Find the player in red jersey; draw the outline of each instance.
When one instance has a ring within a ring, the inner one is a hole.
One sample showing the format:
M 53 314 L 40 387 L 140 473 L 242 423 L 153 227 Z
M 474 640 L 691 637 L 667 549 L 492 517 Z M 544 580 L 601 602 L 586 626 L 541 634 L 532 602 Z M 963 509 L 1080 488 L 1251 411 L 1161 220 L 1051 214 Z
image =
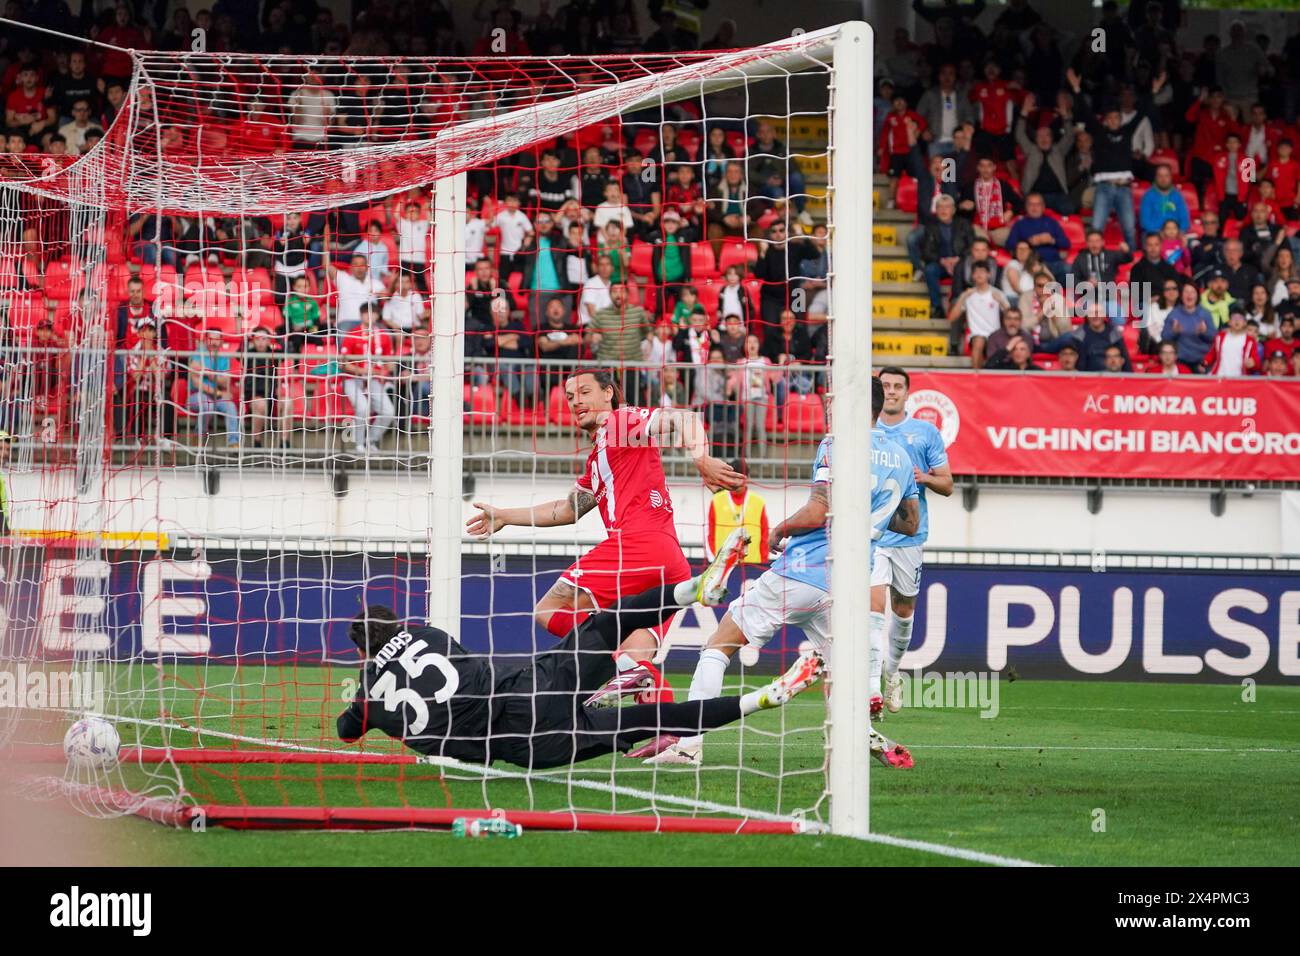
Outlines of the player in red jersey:
M 590 436 L 593 446 L 584 469 L 567 498 L 527 508 L 500 508 L 476 502 L 479 513 L 467 522 L 467 530 L 474 536 L 487 536 L 506 526 L 549 527 L 571 524 L 598 506 L 609 537 L 572 564 L 540 600 L 533 612 L 538 624 L 560 637 L 570 632 L 587 614 L 614 606 L 620 597 L 640 593 L 652 587 L 677 584 L 692 578 L 673 522 L 673 508 L 659 453 L 662 447 L 687 447 L 703 480 L 711 490 L 738 489 L 745 479 L 725 462 L 708 454 L 707 434 L 697 413 L 683 409 L 648 409 L 624 405 L 611 373 L 603 370 L 579 371 L 565 381 L 565 395 L 576 425 Z M 611 704 L 631 689 L 641 690 L 641 702 L 672 701 L 671 690 L 651 661 L 670 621 L 669 617 L 659 628 L 634 630 L 619 646 L 616 677 L 591 701 Z M 742 545 L 722 548 L 708 578 L 724 577 L 744 552 Z

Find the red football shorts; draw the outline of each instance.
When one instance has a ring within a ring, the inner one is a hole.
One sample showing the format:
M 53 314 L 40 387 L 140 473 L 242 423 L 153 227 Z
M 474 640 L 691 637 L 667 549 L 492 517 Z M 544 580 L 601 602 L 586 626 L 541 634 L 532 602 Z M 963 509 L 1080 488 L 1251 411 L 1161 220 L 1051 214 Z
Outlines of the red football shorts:
M 620 534 L 612 535 L 577 560 L 561 575 L 560 580 L 588 593 L 599 610 L 613 607 L 620 597 L 629 597 L 662 585 L 673 585 L 691 577 L 691 571 L 677 539 L 673 535 L 651 532 L 626 537 Z M 675 612 L 653 631 L 661 642 L 675 616 Z

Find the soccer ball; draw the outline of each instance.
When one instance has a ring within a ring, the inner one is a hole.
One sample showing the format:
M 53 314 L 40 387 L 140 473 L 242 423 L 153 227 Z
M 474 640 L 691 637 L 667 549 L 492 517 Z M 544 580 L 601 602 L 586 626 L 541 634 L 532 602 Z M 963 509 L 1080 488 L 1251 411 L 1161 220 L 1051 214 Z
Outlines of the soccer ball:
M 112 723 L 100 717 L 83 717 L 75 722 L 66 733 L 63 743 L 64 752 L 69 764 L 78 769 L 107 769 L 117 765 L 121 743 L 119 735 Z

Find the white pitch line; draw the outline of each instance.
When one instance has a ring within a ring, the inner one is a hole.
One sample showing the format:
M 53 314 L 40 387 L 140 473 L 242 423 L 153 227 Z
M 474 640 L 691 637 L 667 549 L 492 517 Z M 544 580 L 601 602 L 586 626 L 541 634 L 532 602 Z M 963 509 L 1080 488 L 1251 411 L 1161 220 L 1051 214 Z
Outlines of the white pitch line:
M 863 838 L 865 841 L 936 854 L 947 857 L 1005 867 L 1042 867 L 1052 865 L 986 853 L 948 845 L 873 833 Z
M 1035 745 L 948 744 L 925 744 L 909 742 L 908 747 L 912 750 L 941 749 L 964 750 L 1057 751 L 1136 752 L 1227 754 L 1271 753 L 1300 755 L 1300 749 L 1280 748 L 1213 748 L 1177 747 L 1109 746 Z

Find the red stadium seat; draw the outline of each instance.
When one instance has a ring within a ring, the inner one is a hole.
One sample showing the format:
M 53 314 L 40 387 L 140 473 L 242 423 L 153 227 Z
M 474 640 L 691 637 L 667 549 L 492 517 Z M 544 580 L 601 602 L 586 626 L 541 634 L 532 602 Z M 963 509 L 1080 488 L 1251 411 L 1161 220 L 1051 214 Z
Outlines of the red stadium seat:
M 679 146 L 685 151 L 691 160 L 698 159 L 701 137 L 697 129 L 691 126 L 681 126 L 679 130 L 677 141 Z
M 500 396 L 500 419 L 509 425 L 529 427 L 540 427 L 546 425 L 548 414 L 548 408 L 540 402 L 532 409 L 523 408 L 518 405 L 508 391 L 503 391 Z
M 733 265 L 739 266 L 743 271 L 748 271 L 749 263 L 757 259 L 757 250 L 746 242 L 724 241 L 721 247 L 721 252 L 717 266 L 719 272 L 725 272 L 727 268 Z
M 692 279 L 696 281 L 717 276 L 719 271 L 715 262 L 712 246 L 706 242 L 697 242 L 692 244 L 691 265 L 691 271 Z
M 1086 240 L 1086 230 L 1082 220 L 1074 216 L 1068 216 L 1060 219 L 1061 226 L 1070 244 L 1071 255 L 1075 254 L 1084 248 Z
M 715 278 L 694 283 L 699 295 L 700 303 L 712 321 L 716 319 L 720 302 L 720 294 L 723 283 Z
M 726 133 L 726 139 L 728 144 L 736 157 L 741 158 L 745 157 L 748 151 L 748 138 L 745 133 L 735 130 L 728 130 Z
M 645 128 L 641 128 L 635 135 L 633 141 L 633 148 L 644 157 L 648 157 L 659 145 L 658 135 L 653 129 Z
M 801 395 L 793 392 L 788 396 L 785 417 L 786 433 L 804 435 L 818 435 L 824 433 L 826 428 L 825 409 L 820 395 Z
M 71 264 L 66 260 L 56 260 L 51 262 L 46 266 L 45 285 L 46 294 L 55 301 L 65 301 L 71 298 L 72 294 L 71 277 Z
M 1134 180 L 1131 187 L 1132 202 L 1134 207 L 1135 213 L 1140 211 L 1142 199 L 1146 192 L 1150 188 L 1151 183 L 1140 180 Z
M 652 258 L 653 254 L 652 247 L 649 243 L 634 241 L 632 247 L 629 268 L 630 273 L 634 276 L 644 278 L 650 278 L 652 274 Z
M 562 387 L 557 385 L 550 390 L 547 406 L 548 419 L 552 424 L 564 426 L 572 426 L 573 420 Z
M 495 388 L 490 384 L 471 387 L 469 401 L 469 411 L 465 413 L 464 420 L 466 424 L 488 425 L 498 420 L 498 406 Z
M 1189 183 L 1180 183 L 1179 189 L 1183 196 L 1191 218 L 1196 218 L 1201 213 L 1201 207 L 1195 187 Z
M 897 209 L 904 212 L 916 214 L 918 206 L 918 185 L 915 179 L 905 174 L 899 177 L 896 188 L 895 204 Z

